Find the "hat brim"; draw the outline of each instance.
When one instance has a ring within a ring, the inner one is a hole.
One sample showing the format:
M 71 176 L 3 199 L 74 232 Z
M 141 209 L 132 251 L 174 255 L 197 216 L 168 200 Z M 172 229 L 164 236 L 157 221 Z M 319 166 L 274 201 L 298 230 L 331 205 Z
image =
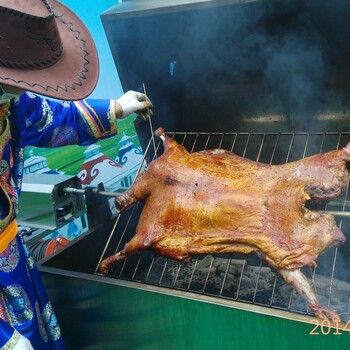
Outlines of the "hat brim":
M 55 15 L 58 28 L 63 44 L 63 54 L 59 61 L 51 66 L 46 68 L 36 69 L 31 70 L 27 69 L 17 69 L 0 67 L 0 83 L 9 85 L 46 96 L 64 100 L 79 100 L 88 97 L 92 92 L 97 84 L 99 73 L 99 65 L 96 47 L 90 33 L 84 24 L 77 15 L 64 5 L 55 0 L 51 0 L 50 3 L 55 10 Z

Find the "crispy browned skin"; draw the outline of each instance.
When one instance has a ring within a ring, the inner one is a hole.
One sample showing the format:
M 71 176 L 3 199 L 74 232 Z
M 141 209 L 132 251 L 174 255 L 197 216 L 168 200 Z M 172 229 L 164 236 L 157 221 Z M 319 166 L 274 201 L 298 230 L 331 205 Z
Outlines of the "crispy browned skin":
M 326 201 L 337 197 L 345 188 L 350 177 L 345 164 L 350 160 L 350 144 L 344 148 L 282 165 L 268 165 L 245 159 L 227 151 L 222 150 L 204 151 L 190 154 L 184 148 L 166 135 L 163 129 L 157 129 L 156 134 L 164 139 L 164 154 L 148 165 L 148 169 L 140 174 L 132 187 L 124 193 L 116 198 L 117 207 L 122 211 L 137 201 L 145 202 L 137 227 L 136 234 L 121 252 L 103 261 L 100 266 L 101 273 L 107 273 L 110 265 L 139 250 L 150 248 L 158 253 L 176 260 L 189 261 L 193 254 L 222 253 L 256 253 L 273 267 L 282 271 L 282 276 L 297 289 L 294 276 L 300 275 L 288 273 L 304 266 L 313 265 L 318 256 L 328 248 L 344 241 L 345 237 L 336 225 L 332 215 L 311 211 L 304 207 L 306 200 Z

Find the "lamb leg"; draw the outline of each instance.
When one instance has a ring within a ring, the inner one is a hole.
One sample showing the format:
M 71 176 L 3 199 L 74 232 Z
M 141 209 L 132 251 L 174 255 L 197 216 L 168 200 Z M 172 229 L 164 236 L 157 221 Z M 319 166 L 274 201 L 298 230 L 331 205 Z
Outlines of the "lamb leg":
M 104 275 L 107 275 L 110 267 L 119 261 L 126 259 L 129 256 L 150 246 L 156 238 L 152 237 L 152 235 L 144 236 L 140 234 L 136 234 L 124 247 L 121 251 L 114 255 L 108 257 L 101 262 L 99 268 L 99 272 Z
M 139 173 L 136 179 L 134 184 L 127 190 L 123 193 L 115 197 L 115 203 L 117 210 L 121 213 L 125 212 L 125 210 L 133 205 L 139 201 L 145 201 L 149 194 L 150 184 L 153 179 L 151 174 L 150 176 L 147 170 Z
M 106 276 L 107 275 L 110 268 L 110 267 L 118 261 L 122 259 L 121 257 L 120 259 L 120 253 L 117 253 L 117 254 L 110 256 L 102 261 L 99 266 L 99 273 Z
M 143 248 L 139 243 L 135 241 L 132 242 L 132 241 L 125 245 L 125 246 L 123 250 L 114 255 L 108 257 L 101 262 L 99 268 L 99 272 L 103 275 L 107 275 L 109 270 L 111 266 L 118 262 L 118 261 L 123 260 L 129 255 L 130 255 Z
M 292 286 L 299 295 L 303 295 L 305 297 L 309 304 L 310 309 L 314 312 L 315 316 L 322 319 L 329 319 L 333 321 L 331 322 L 341 321 L 339 315 L 335 311 L 331 310 L 327 310 L 323 308 L 320 304 L 316 295 L 308 280 L 304 274 L 299 270 L 289 270 L 281 269 L 279 271 L 281 275 L 288 284 Z

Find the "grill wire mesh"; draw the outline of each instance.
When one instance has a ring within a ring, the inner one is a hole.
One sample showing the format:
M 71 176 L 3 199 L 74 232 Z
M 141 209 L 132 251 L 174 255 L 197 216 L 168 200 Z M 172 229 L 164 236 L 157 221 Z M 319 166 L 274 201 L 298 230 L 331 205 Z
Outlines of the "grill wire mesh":
M 228 254 L 202 255 L 194 256 L 190 263 L 185 264 L 161 256 L 146 250 L 129 257 L 113 266 L 109 272 L 108 277 L 132 281 L 155 286 L 206 295 L 215 303 L 215 297 L 308 315 L 312 315 L 304 298 L 300 296 L 263 262 L 256 255 Z M 280 164 L 297 160 L 321 152 L 325 152 L 343 147 L 350 141 L 350 132 L 261 133 L 236 133 L 168 132 L 177 142 L 185 146 L 189 152 L 195 152 L 200 150 L 221 148 L 231 151 L 240 156 L 268 164 Z M 344 323 L 350 319 L 350 274 L 347 268 L 350 262 L 350 218 L 339 216 L 335 219 L 347 238 L 346 243 L 337 248 L 331 248 L 317 260 L 317 268 L 306 267 L 301 270 L 312 283 L 322 306 L 337 311 Z M 115 226 L 102 254 L 101 258 L 114 254 L 121 249 L 134 235 L 139 216 L 142 210 L 143 203 L 139 203 L 117 217 Z M 348 212 L 350 208 L 348 189 L 341 197 L 318 209 L 322 210 Z M 160 141 L 151 139 L 144 154 L 144 165 L 163 153 L 163 147 Z

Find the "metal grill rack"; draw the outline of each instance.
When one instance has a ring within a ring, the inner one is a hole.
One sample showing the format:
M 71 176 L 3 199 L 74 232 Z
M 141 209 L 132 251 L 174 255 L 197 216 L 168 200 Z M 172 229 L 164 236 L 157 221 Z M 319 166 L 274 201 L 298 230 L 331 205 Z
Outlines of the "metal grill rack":
M 142 251 L 111 267 L 108 277 L 121 279 L 176 290 L 199 294 L 209 297 L 214 304 L 217 297 L 305 315 L 311 314 L 303 297 L 297 295 L 283 280 L 255 255 L 229 254 L 206 255 L 195 256 L 188 265 L 162 257 L 150 251 Z M 221 148 L 229 150 L 240 156 L 268 164 L 280 164 L 300 159 L 317 153 L 330 151 L 345 146 L 350 140 L 350 132 L 307 132 L 235 133 L 177 132 L 168 132 L 176 141 L 185 146 L 188 151 L 195 152 L 200 150 Z M 303 271 L 315 288 L 321 304 L 338 312 L 343 322 L 347 322 L 350 317 L 350 275 L 346 267 L 350 262 L 350 218 L 347 212 L 350 204 L 347 191 L 339 198 L 329 203 L 325 206 L 312 209 L 323 210 L 335 213 L 337 223 L 347 237 L 347 241 L 340 247 L 330 249 L 318 259 L 316 268 L 304 268 Z M 117 217 L 115 225 L 99 260 L 118 251 L 134 236 L 138 219 L 143 207 L 141 202 Z M 163 147 L 160 141 L 151 139 L 145 151 L 144 163 L 146 164 L 163 153 Z

